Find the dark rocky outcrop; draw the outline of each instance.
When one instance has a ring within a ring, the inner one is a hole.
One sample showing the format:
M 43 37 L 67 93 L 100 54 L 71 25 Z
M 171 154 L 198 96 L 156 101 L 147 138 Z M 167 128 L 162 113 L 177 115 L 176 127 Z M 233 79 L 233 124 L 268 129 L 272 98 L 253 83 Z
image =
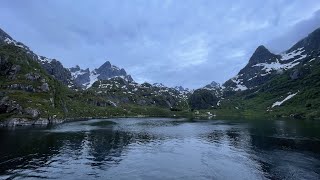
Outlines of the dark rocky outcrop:
M 12 100 L 10 100 L 8 96 L 7 96 L 3 93 L 1 93 L 0 96 L 0 114 L 6 114 L 4 113 L 11 114 L 22 114 L 22 112 L 23 108 L 16 102 Z
M 189 102 L 192 109 L 205 109 L 216 108 L 217 106 L 218 100 L 219 102 L 219 97 L 218 97 L 211 91 L 207 89 L 196 89 L 191 95 L 189 99 Z
M 7 78 L 12 80 L 16 78 L 16 75 L 21 69 L 20 65 L 12 64 L 12 63 L 8 61 L 7 57 L 3 56 L 0 55 L 0 75 L 6 76 Z
M 42 60 L 41 64 L 44 69 L 51 75 L 61 82 L 66 85 L 68 85 L 72 84 L 72 77 L 70 71 L 68 69 L 64 68 L 60 61 L 53 59 L 53 60 L 49 62 L 45 61 L 44 63 Z

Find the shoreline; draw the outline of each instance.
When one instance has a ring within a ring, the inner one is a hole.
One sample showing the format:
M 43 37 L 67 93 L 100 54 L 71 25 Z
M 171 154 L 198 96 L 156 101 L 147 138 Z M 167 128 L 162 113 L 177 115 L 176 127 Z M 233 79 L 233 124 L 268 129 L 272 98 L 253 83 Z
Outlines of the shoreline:
M 109 116 L 99 117 L 101 116 L 94 117 L 90 116 L 86 117 L 58 118 L 45 118 L 31 119 L 24 117 L 15 117 L 9 118 L 5 120 L 0 121 L 0 128 L 24 127 L 31 126 L 43 126 L 61 124 L 67 122 L 80 121 L 84 121 L 94 119 L 101 119 L 122 118 L 146 118 L 150 117 L 167 118 L 184 118 L 201 119 L 199 118 L 206 119 L 215 119 L 219 118 L 226 119 L 232 119 L 236 118 L 245 119 L 256 119 L 258 120 L 262 118 L 265 119 L 277 119 L 298 120 L 309 120 L 306 118 L 296 118 L 283 116 L 283 117 L 258 116 L 247 116 L 231 115 L 225 116 L 221 115 L 215 116 L 210 116 L 206 115 L 202 114 L 204 115 L 199 115 L 179 116 L 171 115 L 165 116 L 141 115 L 129 116 Z M 312 119 L 315 120 L 320 120 L 320 119 Z
M 50 125 L 61 124 L 67 122 L 80 121 L 84 121 L 94 119 L 101 119 L 120 118 L 141 118 L 154 117 L 165 118 L 163 117 L 172 118 L 189 118 L 186 116 L 158 116 L 142 115 L 138 115 L 136 116 L 119 116 L 99 117 L 84 117 L 64 118 L 57 118 L 53 119 L 41 118 L 34 120 L 36 119 L 30 119 L 23 117 L 16 117 L 5 119 L 7 120 L 0 121 L 0 128 L 8 128 L 15 127 L 40 126 L 46 126 L 52 124 Z

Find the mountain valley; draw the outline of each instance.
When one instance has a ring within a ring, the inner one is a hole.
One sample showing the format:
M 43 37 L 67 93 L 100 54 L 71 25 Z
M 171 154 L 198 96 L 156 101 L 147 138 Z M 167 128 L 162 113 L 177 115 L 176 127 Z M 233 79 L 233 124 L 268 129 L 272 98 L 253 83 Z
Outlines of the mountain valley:
M 1 81 L 0 88 L 0 118 L 3 125 L 39 124 L 78 118 L 107 117 L 161 116 L 178 117 L 206 116 L 210 117 L 217 116 L 249 116 L 286 117 L 318 119 L 320 115 L 320 29 L 316 30 L 298 42 L 288 50 L 279 54 L 272 53 L 265 46 L 259 46 L 249 60 L 248 64 L 235 76 L 221 85 L 213 81 L 213 82 L 199 89 L 190 90 L 181 86 L 173 87 L 167 87 L 160 83 L 151 84 L 146 82 L 141 84 L 134 81 L 134 78 L 123 69 L 116 66 L 107 61 L 99 67 L 92 70 L 88 68 L 82 69 L 78 66 L 70 68 L 65 68 L 60 61 L 35 54 L 29 47 L 15 40 L 0 28 L 0 77 Z

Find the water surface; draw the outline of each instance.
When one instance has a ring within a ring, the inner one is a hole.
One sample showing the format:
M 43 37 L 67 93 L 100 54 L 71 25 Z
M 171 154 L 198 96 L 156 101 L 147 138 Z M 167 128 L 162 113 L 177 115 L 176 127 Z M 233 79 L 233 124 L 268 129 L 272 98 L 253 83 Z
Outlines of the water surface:
M 153 118 L 130 118 L 124 119 L 95 120 L 72 122 L 49 127 L 37 128 L 0 129 L 0 179 L 131 179 L 181 179 L 185 180 L 194 179 L 320 179 L 320 124 L 312 121 L 279 120 L 198 120 Z

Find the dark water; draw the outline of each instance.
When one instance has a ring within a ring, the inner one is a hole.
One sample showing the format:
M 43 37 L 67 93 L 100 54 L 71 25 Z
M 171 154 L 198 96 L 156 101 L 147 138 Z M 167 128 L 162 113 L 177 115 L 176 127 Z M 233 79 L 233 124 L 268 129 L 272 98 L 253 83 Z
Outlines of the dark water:
M 278 120 L 204 120 L 190 121 L 182 119 L 147 119 L 113 119 L 117 124 L 110 123 L 106 120 L 96 120 L 67 123 L 55 126 L 43 128 L 17 128 L 13 130 L 0 129 L 0 179 L 113 179 L 184 179 L 272 179 L 320 179 L 320 123 L 310 121 Z

